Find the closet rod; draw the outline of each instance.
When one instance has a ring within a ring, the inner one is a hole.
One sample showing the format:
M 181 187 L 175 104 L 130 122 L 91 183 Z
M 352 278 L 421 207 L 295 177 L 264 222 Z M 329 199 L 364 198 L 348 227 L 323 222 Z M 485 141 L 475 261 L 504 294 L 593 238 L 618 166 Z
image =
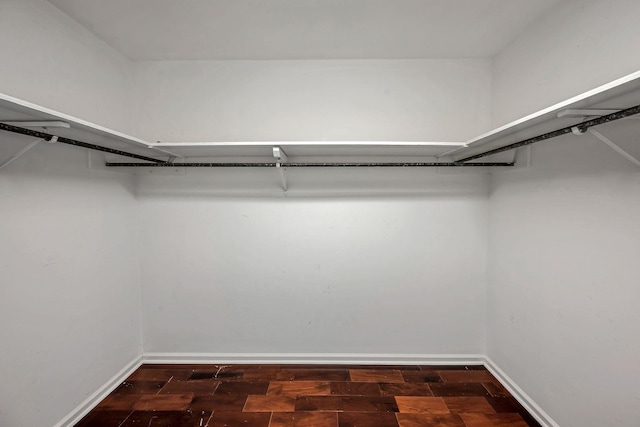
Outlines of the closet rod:
M 235 163 L 201 163 L 193 162 L 190 163 L 105 163 L 109 167 L 198 167 L 203 168 L 207 167 L 224 168 L 267 168 L 271 167 L 294 168 L 316 167 L 321 168 L 350 167 L 356 168 L 375 167 L 509 167 L 514 166 L 514 163 L 503 163 L 499 162 L 481 163 L 464 163 L 452 162 L 446 163 L 424 162 L 409 163 L 403 162 L 358 162 L 336 163 Z
M 68 138 L 56 136 L 52 134 L 10 125 L 4 123 L 0 123 L 0 130 L 44 139 L 48 141 L 53 141 L 57 142 L 109 153 L 132 158 L 154 162 L 154 164 L 160 163 L 164 163 L 164 161 L 157 159 L 114 149 L 84 142 Z
M 591 127 L 625 118 L 640 113 L 640 104 L 633 107 L 615 112 L 614 113 L 599 117 L 571 126 L 560 129 L 501 147 L 460 159 L 456 162 L 466 162 L 517 148 L 546 140 L 571 133 L 579 134 L 583 134 Z

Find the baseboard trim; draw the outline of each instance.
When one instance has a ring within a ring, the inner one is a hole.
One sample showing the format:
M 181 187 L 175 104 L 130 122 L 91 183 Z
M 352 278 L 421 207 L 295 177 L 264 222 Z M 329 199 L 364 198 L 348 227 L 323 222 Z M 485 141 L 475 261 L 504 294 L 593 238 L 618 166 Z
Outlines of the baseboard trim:
M 559 424 L 557 423 L 529 396 L 503 371 L 488 357 L 485 356 L 485 366 L 513 396 L 543 427 L 559 427 Z
M 142 356 L 138 356 L 130 362 L 95 392 L 73 410 L 64 418 L 53 426 L 56 427 L 71 427 L 81 420 L 85 416 L 124 381 L 129 376 L 142 365 L 143 361 Z
M 485 356 L 478 354 L 379 354 L 323 353 L 144 353 L 142 363 L 153 364 L 253 364 L 349 364 L 412 365 L 484 365 Z

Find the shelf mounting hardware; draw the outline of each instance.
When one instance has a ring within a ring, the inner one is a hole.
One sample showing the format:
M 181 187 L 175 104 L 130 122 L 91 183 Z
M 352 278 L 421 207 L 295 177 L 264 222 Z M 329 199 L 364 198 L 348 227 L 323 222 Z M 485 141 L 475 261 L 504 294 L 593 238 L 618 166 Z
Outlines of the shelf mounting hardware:
M 0 169 L 1 169 L 8 165 L 29 151 L 45 139 L 39 138 L 30 143 L 26 146 L 24 147 L 16 153 L 0 164 Z
M 599 140 L 604 143 L 618 153 L 633 163 L 640 168 L 640 160 L 635 157 L 622 148 L 616 144 L 611 140 L 598 131 L 594 129 L 590 129 L 587 131 Z
M 276 160 L 276 168 L 279 170 L 282 182 L 283 189 L 285 192 L 288 190 L 287 177 L 287 171 L 286 166 L 283 166 L 282 163 L 286 163 L 288 161 L 288 157 L 282 148 L 278 146 L 273 146 L 273 156 Z

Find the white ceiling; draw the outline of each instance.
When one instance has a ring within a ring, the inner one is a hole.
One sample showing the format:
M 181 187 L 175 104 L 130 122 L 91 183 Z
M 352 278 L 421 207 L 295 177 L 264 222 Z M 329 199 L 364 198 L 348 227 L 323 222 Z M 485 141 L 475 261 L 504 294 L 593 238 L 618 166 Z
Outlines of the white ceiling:
M 499 53 L 513 41 L 523 29 L 562 0 L 180 0 L 48 0 L 53 4 L 86 27 L 132 60 L 287 59 L 394 59 L 417 58 L 490 58 Z

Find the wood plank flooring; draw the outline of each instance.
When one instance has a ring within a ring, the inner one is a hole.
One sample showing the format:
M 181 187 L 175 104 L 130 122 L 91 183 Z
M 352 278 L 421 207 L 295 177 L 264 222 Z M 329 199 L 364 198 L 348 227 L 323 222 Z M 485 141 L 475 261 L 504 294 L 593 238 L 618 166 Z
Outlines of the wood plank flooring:
M 483 366 L 387 366 L 301 365 L 143 365 L 81 421 L 75 427 L 379 427 L 490 427 L 494 426 L 535 427 L 540 426 Z

